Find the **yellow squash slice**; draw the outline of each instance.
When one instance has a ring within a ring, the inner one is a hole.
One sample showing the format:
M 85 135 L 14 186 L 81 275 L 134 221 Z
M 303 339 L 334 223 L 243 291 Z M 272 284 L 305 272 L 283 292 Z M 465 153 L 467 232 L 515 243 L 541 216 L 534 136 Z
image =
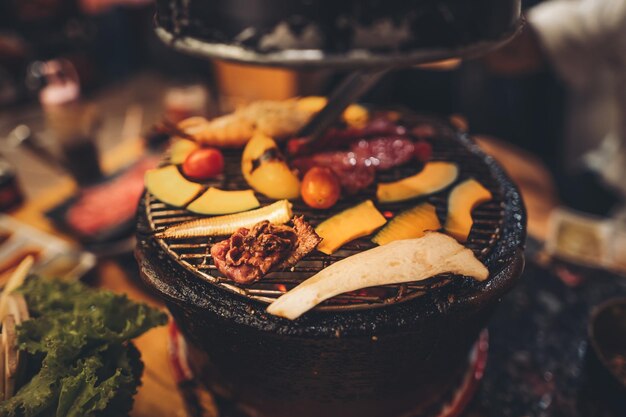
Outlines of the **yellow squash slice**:
M 438 231 L 441 227 L 434 205 L 427 203 L 423 203 L 402 212 L 397 215 L 381 230 L 371 240 L 380 245 L 384 245 L 396 240 L 416 238 L 424 236 L 427 231 Z
M 196 197 L 202 189 L 202 185 L 185 179 L 174 164 L 161 168 L 148 170 L 145 175 L 145 184 L 148 191 L 159 200 L 172 206 L 181 207 L 188 203 Z
M 181 239 L 193 237 L 202 237 L 228 235 L 243 227 L 249 228 L 261 221 L 267 220 L 274 224 L 283 224 L 289 221 L 292 216 L 291 203 L 286 200 L 281 200 L 267 206 L 257 209 L 241 213 L 199 219 L 186 222 L 169 227 L 163 231 L 155 234 L 155 238 L 168 239 Z
M 471 212 L 477 206 L 492 199 L 492 193 L 472 177 L 456 186 L 451 192 L 448 199 L 448 213 L 444 229 L 449 234 L 455 238 L 460 242 L 465 242 L 469 236 L 473 223 Z
M 170 162 L 175 165 L 182 164 L 190 153 L 199 148 L 199 145 L 195 142 L 191 140 L 185 139 L 178 139 L 171 145 L 170 152 Z
M 236 213 L 253 209 L 259 207 L 260 205 L 252 190 L 232 191 L 226 191 L 211 187 L 204 193 L 187 206 L 187 209 L 195 213 L 211 215 L 216 215 Z
M 390 183 L 378 183 L 377 194 L 378 201 L 385 203 L 395 202 L 407 200 L 435 193 L 444 189 L 454 182 L 457 178 L 458 174 L 458 168 L 455 163 L 437 161 L 427 163 L 421 171 L 415 175 Z
M 355 239 L 368 235 L 386 223 L 386 219 L 376 208 L 370 199 L 364 202 L 343 211 L 331 217 L 318 225 L 315 230 L 318 235 L 323 239 L 318 246 L 317 249 L 322 252 L 329 255 L 333 253 L 344 244 Z
M 276 143 L 272 138 L 260 133 L 256 133 L 249 141 L 244 150 L 242 157 L 242 174 L 250 186 L 258 192 L 270 198 L 277 199 L 295 199 L 299 197 L 300 193 L 300 181 L 282 158 Z

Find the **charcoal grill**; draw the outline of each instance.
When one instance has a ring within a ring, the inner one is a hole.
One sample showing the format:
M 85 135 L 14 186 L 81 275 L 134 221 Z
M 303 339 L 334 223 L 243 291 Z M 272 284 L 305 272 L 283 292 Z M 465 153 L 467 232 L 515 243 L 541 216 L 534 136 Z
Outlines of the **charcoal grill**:
M 367 237 L 346 245 L 332 256 L 314 253 L 305 258 L 293 270 L 273 273 L 253 285 L 238 285 L 225 280 L 212 263 L 209 253 L 210 239 L 164 240 L 154 238 L 153 233 L 171 224 L 197 218 L 186 210 L 171 208 L 145 194 L 139 208 L 137 256 L 143 279 L 165 299 L 171 312 L 196 353 L 192 362 L 202 375 L 202 381 L 214 392 L 242 403 L 263 417 L 302 416 L 376 416 L 419 415 L 420 409 L 440 400 L 463 369 L 468 352 L 499 300 L 517 282 L 523 266 L 522 252 L 525 235 L 525 211 L 518 191 L 496 162 L 482 153 L 469 137 L 441 119 L 406 114 L 402 122 L 409 127 L 429 122 L 435 129 L 433 160 L 455 161 L 460 167 L 460 180 L 473 176 L 493 192 L 494 199 L 473 211 L 475 221 L 467 244 L 490 269 L 490 279 L 481 283 L 460 276 L 439 276 L 422 282 L 378 287 L 334 297 L 293 322 L 264 313 L 268 304 L 284 292 L 331 263 L 374 246 Z M 331 214 L 372 196 L 375 190 L 371 188 L 340 203 L 330 211 L 313 211 L 295 201 L 294 212 L 317 224 Z M 226 174 L 213 185 L 228 189 L 248 188 L 240 173 L 239 153 L 226 152 Z M 378 181 L 390 181 L 413 174 L 418 168 L 408 165 L 380 174 Z M 428 198 L 436 207 L 441 220 L 446 219 L 447 191 Z M 417 203 L 409 202 L 379 206 L 389 216 Z
M 236 294 L 265 303 L 270 303 L 287 291 L 321 270 L 335 262 L 375 246 L 368 237 L 358 239 L 347 244 L 331 256 L 315 252 L 289 270 L 271 273 L 253 285 L 239 285 L 225 278 L 213 263 L 209 252 L 211 245 L 225 237 L 217 238 L 164 239 L 159 241 L 159 245 L 185 268 L 200 278 Z M 479 259 L 486 262 L 500 235 L 504 216 L 503 196 L 488 167 L 479 163 L 480 159 L 476 156 L 469 159 L 463 151 L 455 150 L 456 137 L 443 134 L 434 143 L 434 160 L 453 161 L 460 165 L 460 181 L 472 177 L 480 181 L 493 192 L 493 200 L 481 206 L 473 212 L 475 221 L 466 245 L 471 248 Z M 337 296 L 323 303 L 318 309 L 330 311 L 376 307 L 407 300 L 420 295 L 431 288 L 446 285 L 454 278 L 447 276 L 440 276 L 435 279 L 408 284 L 390 285 Z M 186 210 L 173 208 L 157 200 L 148 193 L 144 196 L 147 209 L 147 217 L 151 231 L 159 231 L 169 226 L 201 217 Z M 330 210 L 314 210 L 309 208 L 300 200 L 294 202 L 293 212 L 303 216 L 315 226 L 332 215 L 368 198 L 375 200 L 375 185 L 365 191 L 342 200 Z M 225 151 L 226 171 L 222 179 L 209 185 L 232 190 L 249 188 L 241 173 L 240 166 L 241 152 Z M 416 173 L 420 166 L 409 164 L 378 175 L 379 180 L 385 182 L 396 180 Z M 447 208 L 447 192 L 428 197 L 428 201 L 434 205 L 443 224 Z M 391 217 L 415 204 L 414 202 L 384 205 L 385 216 Z M 267 205 L 274 201 L 260 196 L 261 205 Z M 433 120 L 422 119 L 411 122 L 434 124 Z M 439 124 L 438 129 L 444 133 L 447 126 Z
M 525 212 L 518 190 L 498 165 L 475 146 L 470 138 L 439 119 L 428 119 L 436 128 L 434 158 L 459 163 L 461 179 L 472 175 L 493 192 L 494 199 L 474 211 L 475 223 L 467 244 L 490 269 L 490 278 L 481 284 L 465 277 L 441 276 L 418 283 L 383 286 L 334 297 L 292 322 L 264 312 L 270 301 L 329 264 L 373 246 L 367 238 L 352 241 L 331 257 L 315 253 L 302 260 L 293 271 L 276 272 L 251 286 L 239 286 L 224 280 L 207 255 L 212 242 L 205 238 L 174 241 L 154 239 L 155 230 L 195 217 L 184 210 L 172 209 L 145 195 L 139 206 L 137 258 L 144 281 L 163 298 L 192 349 L 191 363 L 199 378 L 215 395 L 232 400 L 259 417 L 386 417 L 423 415 L 434 404 L 440 404 L 466 369 L 468 353 L 501 297 L 516 283 L 523 267 L 523 244 L 525 237 Z M 340 68 L 353 70 L 331 95 L 329 103 L 302 132 L 314 139 L 387 70 L 400 66 L 409 66 L 440 59 L 481 55 L 509 40 L 521 28 L 520 0 L 211 0 L 157 0 L 156 34 L 173 48 L 205 58 L 216 58 L 251 64 L 303 68 Z M 373 188 L 340 203 L 330 212 L 316 212 L 296 203 L 293 210 L 315 224 L 335 212 L 373 195 Z M 226 189 L 248 188 L 240 175 L 238 153 L 227 153 L 227 174 L 216 185 Z M 379 175 L 379 181 L 389 181 L 413 174 L 417 168 L 403 167 Z M 441 219 L 445 218 L 447 192 L 429 198 Z M 385 206 L 391 216 L 415 202 Z M 409 125 L 424 122 L 423 118 L 404 112 Z

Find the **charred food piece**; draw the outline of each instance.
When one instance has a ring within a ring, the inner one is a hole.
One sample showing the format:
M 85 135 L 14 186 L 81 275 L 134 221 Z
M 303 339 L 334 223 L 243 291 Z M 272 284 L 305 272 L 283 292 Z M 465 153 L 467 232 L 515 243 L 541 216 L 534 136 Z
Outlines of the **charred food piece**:
M 214 245 L 211 249 L 211 254 L 218 269 L 229 278 L 238 283 L 246 284 L 255 282 L 269 272 L 271 268 L 287 258 L 294 249 L 297 242 L 297 235 L 291 227 L 282 225 L 273 225 L 268 221 L 263 221 L 250 228 L 240 228 L 230 238 Z
M 322 239 L 315 231 L 313 227 L 309 223 L 304 220 L 303 216 L 296 216 L 293 220 L 293 228 L 297 236 L 297 241 L 294 250 L 273 270 L 282 270 L 290 268 L 294 266 L 305 256 L 314 250 L 321 241 Z
M 297 217 L 293 219 L 294 227 L 283 225 L 274 225 L 267 221 L 259 222 L 250 229 L 240 228 L 229 238 L 214 245 L 211 249 L 211 255 L 216 266 L 226 277 L 240 284 L 250 284 L 256 282 L 272 270 L 288 268 L 294 265 L 307 254 L 315 248 L 321 239 L 309 224 L 304 221 L 302 217 Z

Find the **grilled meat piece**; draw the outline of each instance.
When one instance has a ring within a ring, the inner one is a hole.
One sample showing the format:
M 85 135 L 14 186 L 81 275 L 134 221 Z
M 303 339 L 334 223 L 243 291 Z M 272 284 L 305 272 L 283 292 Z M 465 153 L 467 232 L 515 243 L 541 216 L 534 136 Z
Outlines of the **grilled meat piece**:
M 273 269 L 278 270 L 282 270 L 290 268 L 296 265 L 302 258 L 315 249 L 322 239 L 315 231 L 313 227 L 309 223 L 304 220 L 303 216 L 296 216 L 293 220 L 293 227 L 297 236 L 297 240 L 295 248 L 281 264 Z
M 353 142 L 348 150 L 327 151 L 295 159 L 291 162 L 291 166 L 297 169 L 303 174 L 315 166 L 328 167 L 338 177 L 343 190 L 349 194 L 353 194 L 367 187 L 374 182 L 376 171 L 383 171 L 409 162 L 414 157 L 414 143 L 410 138 L 396 135 L 367 139 L 363 139 Z
M 375 168 L 370 165 L 366 165 L 359 160 L 354 152 L 348 151 L 333 151 L 315 154 L 309 157 L 298 158 L 292 161 L 291 166 L 297 169 L 303 174 L 313 167 L 317 166 L 326 167 L 332 170 L 339 180 L 343 190 L 349 194 L 353 194 L 367 187 L 374 182 L 375 176 Z
M 404 136 L 407 132 L 406 128 L 384 117 L 380 117 L 372 120 L 363 128 L 349 128 L 345 129 L 329 128 L 325 134 L 317 141 L 313 144 L 310 143 L 308 138 L 295 138 L 290 140 L 287 145 L 287 150 L 289 154 L 293 156 L 302 155 L 313 153 L 319 149 L 335 149 L 347 146 L 358 140 L 370 138 L 390 136 Z
M 211 248 L 211 254 L 218 269 L 229 278 L 238 283 L 253 283 L 265 275 L 270 269 L 288 256 L 293 250 L 297 241 L 297 236 L 294 230 L 288 226 L 274 225 L 267 221 L 263 221 L 254 225 L 251 229 L 241 228 L 228 239 L 218 243 Z
M 389 137 L 382 137 L 370 140 L 363 139 L 352 144 L 351 150 L 356 155 L 356 159 L 364 165 L 369 166 L 374 166 L 376 170 L 387 170 L 399 165 L 406 163 L 413 159 L 414 151 L 414 145 L 412 140 L 408 138 L 400 136 L 391 136 Z
M 259 222 L 250 229 L 240 228 L 229 238 L 214 245 L 211 249 L 213 260 L 218 269 L 227 277 L 240 284 L 250 284 L 257 281 L 273 269 L 286 268 L 294 265 L 307 254 L 315 248 L 321 239 L 315 233 L 312 227 L 300 217 L 295 217 L 293 228 L 285 225 L 275 225 L 267 221 Z

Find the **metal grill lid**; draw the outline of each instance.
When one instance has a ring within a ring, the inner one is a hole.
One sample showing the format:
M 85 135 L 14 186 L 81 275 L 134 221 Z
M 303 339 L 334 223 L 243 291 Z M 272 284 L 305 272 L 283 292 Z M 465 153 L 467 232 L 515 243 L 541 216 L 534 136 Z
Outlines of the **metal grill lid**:
M 295 67 L 308 66 L 326 67 L 337 66 L 354 68 L 411 65 L 454 57 L 468 57 L 482 54 L 506 41 L 513 36 L 521 24 L 521 0 L 349 0 L 343 1 L 325 0 L 157 0 L 156 33 L 164 42 L 181 51 L 203 57 L 224 59 L 244 63 Z

